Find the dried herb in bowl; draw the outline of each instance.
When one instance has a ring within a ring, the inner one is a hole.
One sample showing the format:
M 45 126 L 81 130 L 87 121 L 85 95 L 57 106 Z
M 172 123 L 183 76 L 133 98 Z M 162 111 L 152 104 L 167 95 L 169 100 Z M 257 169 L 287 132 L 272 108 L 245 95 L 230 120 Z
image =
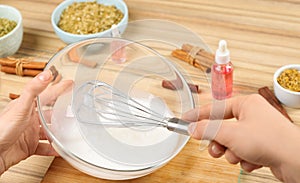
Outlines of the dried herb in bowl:
M 17 23 L 15 21 L 4 18 L 0 18 L 0 37 L 1 37 L 9 33 L 10 32 L 16 27 Z
M 292 91 L 299 92 L 300 92 L 300 71 L 296 69 L 286 69 L 281 73 L 277 79 L 277 81 L 282 87 Z
M 99 4 L 96 2 L 75 2 L 66 8 L 62 13 L 60 19 L 58 23 L 58 27 L 64 31 L 74 34 L 92 34 L 104 31 L 110 28 L 113 24 L 117 24 L 123 19 L 124 15 L 121 11 L 114 6 Z

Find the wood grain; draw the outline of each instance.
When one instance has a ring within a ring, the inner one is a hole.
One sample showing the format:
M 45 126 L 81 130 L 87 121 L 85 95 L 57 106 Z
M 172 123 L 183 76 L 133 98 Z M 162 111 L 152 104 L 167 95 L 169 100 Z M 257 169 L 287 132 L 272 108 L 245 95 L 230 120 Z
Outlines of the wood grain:
M 256 93 L 259 87 L 267 86 L 272 89 L 272 76 L 276 69 L 285 64 L 300 63 L 300 0 L 289 0 L 285 1 L 279 0 L 213 0 L 209 1 L 201 0 L 125 0 L 128 6 L 130 21 L 146 19 L 161 19 L 173 21 L 191 30 L 200 36 L 212 50 L 216 50 L 219 39 L 227 40 L 235 68 L 234 79 L 234 95 L 240 95 Z M 224 158 L 218 159 L 211 158 L 206 151 L 199 151 L 199 142 L 192 139 L 178 156 L 165 166 L 152 174 L 141 178 L 124 182 L 202 182 L 206 183 L 215 182 L 229 183 L 238 181 L 240 169 L 238 165 L 234 166 L 227 163 Z M 60 48 L 66 45 L 59 40 L 53 31 L 50 21 L 51 14 L 54 9 L 62 0 L 0 0 L 0 4 L 12 5 L 20 10 L 23 16 L 24 36 L 22 45 L 16 56 L 31 57 L 41 61 L 48 61 Z M 55 158 L 51 166 L 49 161 L 45 162 L 37 156 L 33 162 L 27 161 L 18 166 L 18 173 L 12 169 L 8 171 L 0 178 L 0 182 L 25 182 L 29 183 L 38 182 L 44 177 L 43 183 L 86 182 L 114 182 L 94 178 L 80 172 L 70 166 L 67 162 L 60 158 Z M 0 95 L 7 96 L 12 92 L 20 94 L 25 84 L 32 78 L 14 76 L 0 73 Z M 196 99 L 198 105 L 208 102 L 209 90 L 205 76 L 197 69 L 186 63 L 177 62 L 184 70 L 188 71 L 188 75 L 195 83 L 200 85 L 202 92 Z M 239 182 L 274 182 L 274 178 L 270 172 L 261 170 L 252 174 L 242 174 Z M 296 124 L 300 125 L 300 111 L 286 107 L 287 112 Z M 46 174 L 44 170 L 39 171 L 39 180 L 33 178 L 33 172 L 38 171 L 31 168 L 35 163 L 41 163 L 43 167 L 50 167 Z

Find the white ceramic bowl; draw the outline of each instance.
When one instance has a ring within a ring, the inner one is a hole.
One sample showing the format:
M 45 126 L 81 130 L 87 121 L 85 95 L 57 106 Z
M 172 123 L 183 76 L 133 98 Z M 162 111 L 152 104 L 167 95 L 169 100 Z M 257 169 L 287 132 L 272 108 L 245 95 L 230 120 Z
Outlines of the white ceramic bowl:
M 288 69 L 296 69 L 300 71 L 300 64 L 289 64 L 291 65 L 286 65 L 278 69 L 275 73 L 273 77 L 274 91 L 276 97 L 277 97 L 280 102 L 289 107 L 296 108 L 300 108 L 300 92 L 297 92 L 291 91 L 282 87 L 277 81 L 278 76 L 285 70 Z
M 60 3 L 52 13 L 51 22 L 55 32 L 60 39 L 64 42 L 68 44 L 87 39 L 91 38 L 102 37 L 111 37 L 111 29 L 109 29 L 105 31 L 93 34 L 79 35 L 66 32 L 60 29 L 57 25 L 60 19 L 60 16 L 64 9 L 75 2 L 84 2 L 89 1 L 93 2 L 95 0 L 66 0 L 61 3 L 61 5 Z M 128 10 L 127 6 L 123 0 L 97 0 L 97 3 L 107 5 L 115 5 L 124 15 L 123 19 L 117 24 L 117 26 L 120 32 L 123 33 L 126 28 L 126 26 L 128 22 Z
M 12 31 L 5 35 L 1 37 L 0 38 L 0 58 L 2 57 L 6 57 L 12 55 L 18 51 L 22 42 L 23 34 L 22 17 L 20 12 L 15 8 L 10 6 L 4 5 L 0 5 L 0 18 L 5 18 L 11 20 L 13 20 L 17 22 L 17 25 Z

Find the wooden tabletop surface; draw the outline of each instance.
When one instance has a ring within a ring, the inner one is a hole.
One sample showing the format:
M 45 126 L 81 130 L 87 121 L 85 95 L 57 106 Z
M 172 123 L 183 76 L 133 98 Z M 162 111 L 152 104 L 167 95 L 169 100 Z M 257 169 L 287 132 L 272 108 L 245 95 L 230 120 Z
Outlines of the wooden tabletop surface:
M 167 0 L 125 0 L 129 10 L 129 21 L 148 19 L 163 19 L 178 23 L 199 35 L 212 50 L 216 50 L 219 39 L 227 40 L 231 53 L 231 57 L 235 67 L 234 90 L 243 95 L 257 92 L 258 88 L 265 86 L 272 88 L 272 76 L 276 69 L 286 64 L 300 63 L 300 0 L 290 0 L 286 1 L 278 0 L 213 0 L 209 1 L 197 0 L 172 1 Z M 242 173 L 240 176 L 240 166 L 228 164 L 224 158 L 214 159 L 209 156 L 206 150 L 199 151 L 199 142 L 191 139 L 181 153 L 165 166 L 153 173 L 144 177 L 124 182 L 199 182 L 203 183 L 220 182 L 277 182 L 266 168 L 251 174 Z M 21 11 L 23 18 L 24 33 L 23 42 L 16 56 L 27 57 L 33 57 L 37 60 L 47 62 L 58 50 L 66 45 L 55 34 L 51 26 L 50 17 L 53 10 L 63 0 L 54 0 L 50 1 L 42 0 L 0 0 L 0 4 L 12 5 Z M 95 178 L 87 175 L 73 168 L 64 160 L 60 158 L 33 156 L 10 169 L 0 177 L 0 182 L 28 183 L 41 182 L 47 183 L 80 182 L 115 182 Z M 9 101 L 7 97 L 9 92 L 20 93 L 26 82 L 30 80 L 30 77 L 22 77 L 0 73 L 0 92 L 1 98 L 0 107 L 3 108 Z M 199 78 L 197 69 L 187 64 L 182 62 L 182 66 L 192 77 L 195 84 Z M 286 108 L 289 114 L 296 124 L 300 124 L 300 110 Z

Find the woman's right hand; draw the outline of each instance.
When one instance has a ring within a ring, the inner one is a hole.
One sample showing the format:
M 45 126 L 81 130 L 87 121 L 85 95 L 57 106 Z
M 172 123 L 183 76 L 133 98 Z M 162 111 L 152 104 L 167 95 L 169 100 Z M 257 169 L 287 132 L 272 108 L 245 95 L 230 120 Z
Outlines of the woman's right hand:
M 296 182 L 300 180 L 300 159 L 298 155 L 300 151 L 300 129 L 286 118 L 269 104 L 264 98 L 259 95 L 255 94 L 253 95 L 245 96 L 228 99 L 225 106 L 223 119 L 236 118 L 237 122 L 229 122 L 225 121 L 221 122 L 218 131 L 213 139 L 207 139 L 204 135 L 208 124 L 211 123 L 210 116 L 212 108 L 212 104 L 206 105 L 188 112 L 184 115 L 183 119 L 189 121 L 193 121 L 189 127 L 189 131 L 192 138 L 199 139 L 213 140 L 209 146 L 208 151 L 212 157 L 218 158 L 224 155 L 228 162 L 234 164 L 240 163 L 241 167 L 246 171 L 250 172 L 261 167 L 270 167 L 274 175 L 279 179 L 285 182 Z

